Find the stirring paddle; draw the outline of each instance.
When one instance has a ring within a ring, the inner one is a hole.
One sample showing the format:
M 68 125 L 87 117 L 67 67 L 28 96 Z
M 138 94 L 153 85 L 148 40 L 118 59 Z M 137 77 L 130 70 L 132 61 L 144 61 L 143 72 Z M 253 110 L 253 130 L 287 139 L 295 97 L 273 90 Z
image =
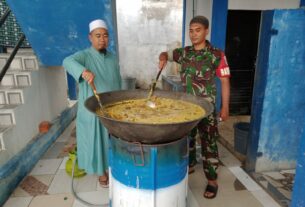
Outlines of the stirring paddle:
M 92 82 L 88 85 L 90 85 L 96 98 L 101 109 L 103 109 L 103 106 L 100 100 L 100 98 L 98 94 L 97 93 L 96 88 L 94 82 Z
M 156 106 L 156 105 L 151 99 L 151 97 L 155 89 L 156 85 L 156 84 L 163 69 L 164 68 L 161 68 L 158 73 L 156 78 L 153 82 L 151 87 L 150 90 L 147 100 L 146 105 L 151 108 L 155 108 Z

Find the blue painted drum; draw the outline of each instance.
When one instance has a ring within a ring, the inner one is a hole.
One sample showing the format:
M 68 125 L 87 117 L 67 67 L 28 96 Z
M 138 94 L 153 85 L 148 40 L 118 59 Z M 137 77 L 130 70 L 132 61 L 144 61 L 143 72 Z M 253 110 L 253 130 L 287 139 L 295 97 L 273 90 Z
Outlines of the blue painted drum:
M 158 145 L 146 145 L 138 143 L 132 143 L 116 138 L 112 136 L 110 140 L 110 149 L 109 153 L 111 174 L 113 179 L 126 186 L 138 189 L 154 190 L 168 187 L 181 182 L 187 176 L 188 158 L 187 139 L 185 138 L 169 143 Z

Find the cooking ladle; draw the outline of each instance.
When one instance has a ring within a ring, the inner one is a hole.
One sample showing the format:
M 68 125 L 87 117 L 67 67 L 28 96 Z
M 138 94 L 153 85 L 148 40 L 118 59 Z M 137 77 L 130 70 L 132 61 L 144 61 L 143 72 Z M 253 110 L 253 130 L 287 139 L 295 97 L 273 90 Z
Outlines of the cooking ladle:
M 103 106 L 100 99 L 99 95 L 97 93 L 96 88 L 94 82 L 92 82 L 88 85 L 90 85 L 93 91 L 94 95 L 96 98 L 101 109 L 103 109 Z
M 163 66 L 159 71 L 156 78 L 153 82 L 151 86 L 149 94 L 147 100 L 146 105 L 151 108 L 155 108 L 156 106 L 156 104 L 151 100 L 151 96 L 152 96 L 156 86 L 158 80 L 161 73 L 163 69 Z

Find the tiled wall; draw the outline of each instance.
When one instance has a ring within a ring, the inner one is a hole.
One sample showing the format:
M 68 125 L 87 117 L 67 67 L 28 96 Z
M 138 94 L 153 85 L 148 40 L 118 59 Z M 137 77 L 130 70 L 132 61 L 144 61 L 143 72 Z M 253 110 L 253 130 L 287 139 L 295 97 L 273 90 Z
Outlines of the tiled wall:
M 19 39 L 22 34 L 22 31 L 13 13 L 11 12 L 7 18 L 5 22 L 0 28 L 0 46 L 13 47 L 16 45 Z M 5 0 L 0 0 L 0 15 L 1 17 L 4 13 L 7 7 L 8 7 Z M 22 47 L 30 47 L 30 45 L 27 40 L 25 40 L 22 45 Z

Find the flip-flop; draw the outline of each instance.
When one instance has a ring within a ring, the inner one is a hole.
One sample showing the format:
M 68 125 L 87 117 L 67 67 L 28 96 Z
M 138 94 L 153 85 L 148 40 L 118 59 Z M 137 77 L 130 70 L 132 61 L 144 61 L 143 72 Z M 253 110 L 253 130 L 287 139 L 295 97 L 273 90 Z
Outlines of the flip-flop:
M 204 197 L 208 199 L 212 199 L 216 197 L 218 190 L 218 186 L 208 185 L 207 186 L 203 195 Z M 208 193 L 213 194 L 208 196 L 207 196 L 206 193 Z
M 195 168 L 196 167 L 193 166 L 189 167 L 188 172 L 188 174 L 191 174 L 195 172 Z
M 100 186 L 104 188 L 108 188 L 109 186 L 109 179 L 107 175 L 105 180 L 101 180 L 99 176 L 99 182 Z

